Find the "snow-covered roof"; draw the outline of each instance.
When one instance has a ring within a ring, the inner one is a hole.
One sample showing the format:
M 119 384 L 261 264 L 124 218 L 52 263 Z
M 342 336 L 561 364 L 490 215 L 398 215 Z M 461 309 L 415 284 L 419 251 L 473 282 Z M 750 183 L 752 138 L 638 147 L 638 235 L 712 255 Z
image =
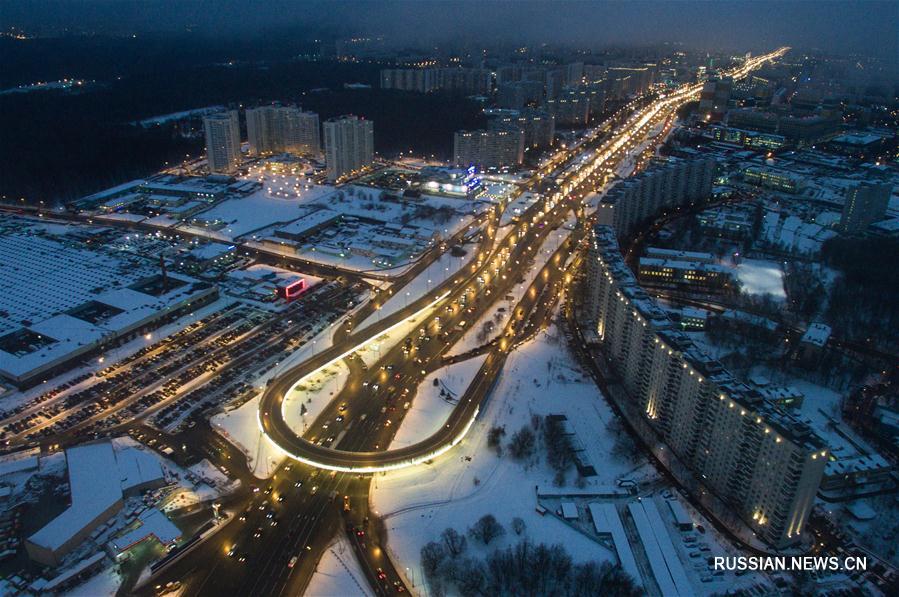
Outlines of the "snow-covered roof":
M 121 553 L 136 544 L 152 536 L 164 545 L 173 542 L 181 536 L 181 531 L 159 509 L 150 509 L 140 516 L 139 526 L 111 540 L 110 545 L 116 553 Z
M 39 463 L 40 447 L 19 451 L 0 457 L 0 477 L 10 474 L 31 470 L 38 468 Z
M 802 337 L 801 342 L 811 344 L 822 348 L 827 342 L 831 334 L 831 327 L 822 323 L 812 323 Z
M 155 481 L 164 480 L 164 472 L 158 459 L 152 455 L 133 447 L 127 447 L 116 452 L 116 458 L 121 481 L 121 491 L 127 491 L 132 488 Z
M 10 334 L 25 335 L 21 343 L 11 336 L 5 350 L 0 348 L 0 371 L 14 378 L 24 378 L 38 373 L 66 359 L 87 351 L 108 338 L 124 334 L 205 290 L 196 286 L 194 279 L 175 273 L 168 274 L 173 287 L 166 292 L 148 294 L 142 291 L 160 274 L 154 263 L 108 249 L 93 249 L 64 229 L 61 234 L 15 226 L 16 220 L 11 220 L 10 226 L 0 231 L 0 337 Z M 29 343 L 28 336 L 39 341 Z
M 28 541 L 53 551 L 60 549 L 63 545 L 122 499 L 121 485 L 118 476 L 110 473 L 118 468 L 112 444 L 108 441 L 69 448 L 66 452 L 71 499 L 71 506 L 30 537 Z
M 587 505 L 593 521 L 595 530 L 598 534 L 610 534 L 612 538 L 619 562 L 622 568 L 633 578 L 636 583 L 641 584 L 641 575 L 616 508 L 612 503 L 607 502 L 599 503 L 593 502 Z
M 577 508 L 574 502 L 561 502 L 561 509 L 563 517 L 567 519 L 574 519 L 578 518 Z

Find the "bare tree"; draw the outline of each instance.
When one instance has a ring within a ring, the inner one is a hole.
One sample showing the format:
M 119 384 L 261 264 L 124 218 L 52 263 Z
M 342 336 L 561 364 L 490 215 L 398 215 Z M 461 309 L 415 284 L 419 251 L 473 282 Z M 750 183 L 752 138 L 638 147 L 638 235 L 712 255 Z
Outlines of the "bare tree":
M 441 537 L 446 548 L 450 555 L 454 558 L 458 556 L 465 551 L 467 544 L 465 536 L 461 534 L 454 529 L 449 527 L 442 532 Z
M 432 541 L 422 547 L 420 554 L 422 569 L 428 577 L 435 577 L 441 562 L 446 558 L 446 551 L 442 545 L 436 542 Z
M 488 545 L 492 540 L 504 534 L 505 530 L 492 514 L 487 514 L 478 520 L 473 526 L 469 528 L 469 534 L 475 539 L 481 541 L 484 545 Z
M 509 451 L 513 458 L 519 459 L 523 459 L 527 458 L 533 454 L 536 442 L 536 437 L 534 433 L 529 427 L 525 425 L 512 435 L 510 443 L 508 447 Z

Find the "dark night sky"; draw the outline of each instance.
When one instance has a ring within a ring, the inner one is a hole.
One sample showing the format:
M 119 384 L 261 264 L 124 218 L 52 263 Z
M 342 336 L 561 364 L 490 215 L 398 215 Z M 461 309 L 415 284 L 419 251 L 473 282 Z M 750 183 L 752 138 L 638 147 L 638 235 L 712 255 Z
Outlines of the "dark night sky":
M 190 24 L 197 31 L 222 35 L 258 34 L 274 27 L 294 27 L 342 34 L 382 34 L 398 42 L 444 42 L 461 39 L 559 43 L 593 46 L 679 41 L 698 47 L 743 50 L 764 50 L 781 44 L 839 52 L 858 52 L 895 60 L 899 51 L 899 0 L 840 1 L 747 1 L 739 0 L 624 2 L 595 1 L 559 2 L 464 0 L 392 0 L 380 2 L 348 1 L 148 0 L 141 2 L 122 0 L 0 0 L 0 24 L 55 31 L 63 27 L 114 33 L 181 30 Z

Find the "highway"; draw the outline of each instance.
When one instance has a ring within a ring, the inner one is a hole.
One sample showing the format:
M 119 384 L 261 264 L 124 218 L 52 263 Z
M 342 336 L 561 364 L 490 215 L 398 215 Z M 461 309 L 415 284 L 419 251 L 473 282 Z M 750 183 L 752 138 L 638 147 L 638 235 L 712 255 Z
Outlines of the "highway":
M 506 238 L 497 243 L 495 226 L 485 226 L 475 263 L 400 310 L 363 329 L 343 328 L 331 347 L 282 373 L 265 388 L 259 410 L 260 431 L 297 461 L 280 467 L 265 489 L 252 494 L 242 515 L 190 555 L 164 571 L 159 580 L 188 579 L 189 594 L 216 595 L 226 592 L 273 595 L 301 594 L 310 580 L 318 559 L 341 528 L 358 558 L 368 582 L 377 594 L 387 594 L 405 586 L 406 579 L 393 567 L 382 545 L 386 539 L 367 507 L 371 473 L 430 461 L 458 443 L 472 424 L 498 378 L 509 351 L 544 327 L 571 277 L 565 264 L 577 263 L 579 243 L 588 220 L 581 214 L 580 223 L 556 251 L 546 256 L 540 250 L 546 238 L 560 228 L 585 194 L 609 180 L 614 166 L 635 150 L 649 131 L 698 93 L 699 86 L 690 86 L 639 108 L 622 124 L 616 118 L 593 131 L 539 171 L 529 183 L 532 188 L 553 177 L 555 186 L 525 213 Z M 387 449 L 405 413 L 402 403 L 412 401 L 422 378 L 446 364 L 445 354 L 496 300 L 508 293 L 532 266 L 539 270 L 497 338 L 473 353 L 486 353 L 484 363 L 439 431 L 414 445 L 392 450 Z M 352 371 L 345 385 L 302 436 L 287 425 L 282 409 L 285 397 L 298 381 L 337 360 L 345 360 Z M 388 350 L 375 365 L 365 367 L 354 352 L 412 317 L 416 317 L 415 330 Z M 782 51 L 747 62 L 746 72 Z M 348 497 L 349 512 L 344 510 L 343 495 Z M 288 566 L 295 555 L 296 566 Z
M 460 400 L 445 424 L 438 432 L 414 445 L 391 450 L 352 451 L 330 447 L 308 441 L 292 430 L 286 422 L 282 409 L 286 395 L 297 382 L 324 365 L 344 357 L 378 336 L 388 327 L 372 326 L 352 336 L 329 352 L 285 372 L 267 387 L 260 402 L 259 420 L 262 431 L 287 454 L 298 461 L 328 470 L 357 473 L 369 473 L 410 466 L 431 460 L 456 445 L 470 428 L 481 406 L 481 379 L 492 374 L 502 352 L 508 348 L 505 343 L 488 355 L 471 388 Z M 620 162 L 638 143 L 651 127 L 667 118 L 674 110 L 699 92 L 701 85 L 689 85 L 651 103 L 634 114 L 597 149 L 574 147 L 568 151 L 571 163 L 556 193 L 545 197 L 536 206 L 548 212 L 541 211 L 511 240 L 516 243 L 509 258 L 497 262 L 497 250 L 464 277 L 454 279 L 450 290 L 440 289 L 435 300 L 420 309 L 409 308 L 399 311 L 391 326 L 415 314 L 421 318 L 429 317 L 447 303 L 454 304 L 469 292 L 475 292 L 481 310 L 488 301 L 483 299 L 489 286 L 482 280 L 500 281 L 500 275 L 512 279 L 520 271 L 519 262 L 525 257 L 546 223 L 541 221 L 545 212 L 557 217 L 558 205 L 597 183 L 596 174 L 609 171 L 610 165 Z M 781 50 L 751 60 L 734 72 L 735 78 L 744 75 L 764 62 L 780 56 L 787 50 Z M 446 326 L 453 330 L 461 324 L 460 310 L 453 308 Z M 503 294 L 502 285 L 497 284 L 493 299 Z M 428 350 L 422 359 L 433 358 L 433 350 Z

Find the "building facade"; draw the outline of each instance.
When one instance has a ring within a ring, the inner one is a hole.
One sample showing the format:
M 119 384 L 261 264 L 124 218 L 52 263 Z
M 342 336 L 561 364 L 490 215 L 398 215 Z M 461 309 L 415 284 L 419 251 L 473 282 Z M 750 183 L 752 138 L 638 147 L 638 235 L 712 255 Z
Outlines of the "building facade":
M 699 351 L 637 283 L 621 256 L 614 228 L 600 225 L 595 228 L 590 239 L 582 325 L 593 330 L 610 367 L 619 375 L 628 399 L 621 407 L 627 417 L 638 417 L 648 424 L 680 463 L 688 468 L 699 491 L 708 490 L 742 520 L 761 540 L 780 549 L 797 542 L 812 509 L 827 459 L 827 451 L 820 439 L 796 418 L 760 397 L 730 375 L 721 364 Z
M 215 173 L 223 173 L 230 174 L 238 168 L 241 162 L 239 117 L 236 109 L 224 112 L 209 115 L 204 118 L 204 123 L 206 146 L 209 170 Z
M 533 109 L 527 109 L 520 111 L 505 111 L 488 118 L 488 130 L 516 129 L 523 132 L 525 148 L 540 148 L 552 146 L 555 134 L 555 118 L 546 111 Z
M 498 130 L 489 130 L 457 131 L 454 135 L 454 164 L 458 167 L 478 166 L 483 169 L 519 165 L 523 162 L 525 134 L 517 128 L 505 128 Z
M 373 162 L 373 122 L 350 115 L 328 119 L 323 125 L 327 177 L 328 181 L 335 181 L 344 176 L 371 166 Z
M 577 91 L 571 90 L 562 93 L 556 98 L 550 99 L 546 101 L 546 108 L 555 118 L 557 124 L 578 127 L 586 126 L 588 124 L 590 115 L 590 98 L 586 94 L 582 95 Z
M 317 114 L 303 111 L 296 107 L 272 105 L 246 109 L 246 114 L 248 138 L 251 155 L 261 156 L 285 152 L 300 154 L 316 154 L 320 152 L 319 118 Z
M 673 158 L 663 164 L 648 169 L 615 185 L 602 200 L 597 211 L 598 223 L 612 225 L 620 237 L 628 235 L 638 223 L 654 215 L 664 208 L 681 206 L 690 203 L 703 201 L 710 196 L 715 170 L 715 160 L 711 158 L 684 160 Z
M 733 81 L 727 77 L 723 79 L 712 79 L 706 81 L 700 94 L 699 111 L 707 120 L 719 121 L 722 120 L 727 110 L 727 106 L 730 99 L 733 86 Z
M 873 223 L 885 218 L 893 186 L 887 183 L 882 183 L 863 181 L 845 189 L 844 204 L 839 225 L 841 230 L 846 233 L 857 233 L 864 232 Z

